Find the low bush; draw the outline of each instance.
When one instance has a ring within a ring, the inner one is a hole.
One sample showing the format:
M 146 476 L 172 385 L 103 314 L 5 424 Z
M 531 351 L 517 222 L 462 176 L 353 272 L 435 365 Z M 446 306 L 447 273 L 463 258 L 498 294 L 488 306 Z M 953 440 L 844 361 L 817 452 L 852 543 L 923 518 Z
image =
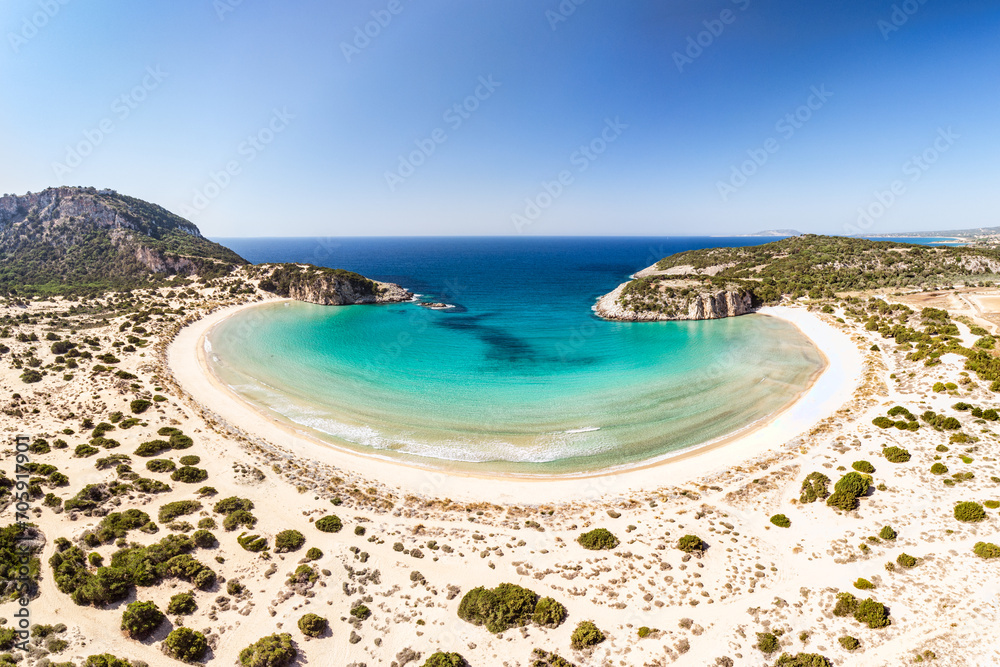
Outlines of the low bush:
M 766 655 L 769 655 L 777 651 L 780 647 L 780 643 L 776 635 L 769 633 L 757 633 L 757 641 L 756 648 Z
M 174 462 L 167 459 L 154 459 L 147 462 L 146 465 L 147 470 L 156 473 L 167 473 L 172 472 L 176 469 L 176 465 Z
M 860 642 L 855 638 L 851 636 L 843 636 L 838 639 L 838 641 L 845 650 L 852 651 L 856 649 L 860 646 Z
M 371 615 L 371 610 L 367 606 L 363 605 L 358 605 L 350 610 L 350 614 L 354 617 L 361 621 L 367 620 Z
M 199 456 L 193 455 L 186 455 L 179 459 L 180 463 L 184 466 L 194 466 L 198 464 L 201 460 Z
M 818 654 L 813 654 L 799 653 L 793 656 L 784 652 L 775 663 L 775 667 L 833 667 L 832 662 L 827 658 Z
M 298 627 L 303 634 L 310 637 L 321 637 L 328 628 L 328 620 L 314 613 L 308 613 L 301 617 L 298 622 Z
M 770 522 L 778 527 L 785 528 L 789 528 L 791 525 L 791 521 L 786 515 L 782 514 L 777 514 L 770 517 Z
M 184 466 L 171 473 L 171 480 L 186 483 L 198 483 L 202 482 L 208 478 L 208 474 L 207 470 L 190 466 Z
M 288 552 L 297 550 L 303 546 L 305 542 L 305 538 L 301 532 L 292 529 L 279 532 L 274 539 L 275 553 L 281 553 Z
M 193 614 L 197 607 L 194 595 L 191 593 L 180 593 L 171 597 L 167 609 L 167 614 L 178 615 L 188 615 Z
M 949 472 L 949 470 L 947 466 L 939 462 L 936 462 L 931 466 L 930 471 L 932 474 L 939 475 L 945 474 Z
M 88 656 L 84 662 L 82 667 L 133 667 L 133 665 L 127 661 L 119 658 L 111 654 L 99 654 Z
M 177 450 L 183 450 L 193 446 L 193 439 L 188 436 L 181 433 L 175 433 L 170 436 L 169 443 L 172 449 Z
M 185 627 L 178 627 L 173 630 L 164 641 L 166 652 L 172 657 L 184 662 L 198 662 L 204 657 L 208 650 L 208 642 L 203 634 Z
M 576 539 L 582 547 L 589 550 L 603 550 L 612 549 L 619 545 L 619 540 L 609 530 L 602 528 L 598 528 L 582 534 Z
M 145 412 L 152 404 L 149 400 L 141 399 L 137 399 L 130 402 L 130 409 L 133 414 L 141 414 Z
M 599 644 L 605 640 L 605 636 L 592 621 L 583 621 L 577 627 L 571 635 L 571 645 L 574 650 L 581 650 Z
M 523 587 L 508 583 L 503 583 L 492 589 L 477 587 L 467 592 L 460 603 L 458 611 L 459 618 L 474 625 L 484 626 L 492 633 L 502 632 L 512 627 L 524 626 L 532 620 L 539 600 L 538 595 Z
M 318 530 L 328 533 L 337 533 L 342 529 L 343 525 L 340 519 L 335 515 L 328 515 L 315 522 L 315 525 Z
M 294 661 L 298 653 L 295 647 L 290 634 L 286 633 L 274 634 L 264 637 L 240 651 L 238 659 L 240 664 L 244 667 L 285 667 Z
M 257 519 L 249 511 L 243 510 L 237 510 L 225 516 L 223 522 L 223 526 L 226 531 L 233 531 L 240 527 L 252 528 L 257 524 Z
M 855 619 L 860 622 L 868 625 L 868 627 L 874 629 L 888 626 L 891 622 L 888 616 L 888 610 L 882 603 L 878 602 L 871 598 L 859 602 L 857 608 L 853 614 Z
M 316 547 L 311 547 L 313 548 L 308 549 L 305 555 L 305 558 L 310 561 L 318 560 L 324 556 L 322 550 Z
M 856 589 L 863 590 L 867 590 L 874 589 L 875 585 L 867 579 L 862 578 L 858 578 L 856 582 L 853 584 Z
M 156 439 L 142 443 L 135 451 L 134 454 L 141 457 L 150 457 L 155 456 L 165 451 L 170 450 L 170 444 L 165 441 Z
M 897 532 L 890 526 L 884 526 L 879 533 L 879 537 L 884 540 L 895 540 L 897 536 Z
M 883 456 L 889 461 L 895 463 L 903 463 L 908 462 L 911 458 L 910 453 L 905 449 L 895 446 L 894 446 L 883 449 Z
M 855 471 L 845 474 L 835 485 L 834 492 L 827 500 L 827 504 L 845 511 L 849 511 L 858 508 L 858 498 L 862 497 L 869 491 L 871 484 L 871 477 Z
M 200 548 L 213 548 L 219 544 L 217 538 L 208 530 L 201 529 L 194 532 L 191 537 L 195 544 Z
M 200 502 L 192 500 L 182 500 L 164 504 L 160 509 L 158 514 L 158 518 L 161 523 L 167 523 L 178 517 L 191 514 L 201 509 L 202 505 Z
M 217 513 L 225 515 L 229 515 L 240 510 L 249 512 L 254 509 L 254 503 L 250 500 L 234 496 L 223 499 L 216 502 L 213 509 Z
M 896 563 L 902 567 L 907 568 L 911 568 L 917 566 L 917 559 L 910 555 L 905 553 L 901 553 L 897 558 Z
M 691 553 L 704 551 L 706 547 L 705 542 L 700 537 L 689 534 L 680 538 L 677 544 L 678 549 L 686 553 Z
M 974 523 L 980 522 L 986 518 L 986 513 L 983 507 L 979 504 L 975 502 L 967 502 L 958 503 L 954 509 L 954 515 L 956 519 L 963 522 Z
M 433 654 L 424 662 L 422 667 L 469 667 L 467 662 L 459 653 L 451 653 L 437 652 Z
M 819 472 L 812 472 L 803 479 L 800 496 L 800 502 L 804 503 L 808 503 L 826 499 L 830 494 L 828 488 L 830 480 L 827 476 Z
M 875 472 L 874 466 L 869 462 L 865 460 L 861 460 L 853 463 L 852 466 L 853 469 L 862 473 L 871 474 Z
M 156 630 L 165 619 L 165 615 L 161 612 L 153 602 L 142 602 L 136 601 L 128 605 L 122 617 L 121 628 L 130 638 L 140 640 L 146 638 Z
M 252 552 L 259 552 L 267 549 L 267 542 L 266 538 L 253 534 L 242 533 L 237 539 L 238 544 L 247 551 Z
M 991 559 L 1000 557 L 1000 548 L 996 544 L 984 542 L 977 542 L 974 546 L 973 551 L 976 556 L 985 559 Z
M 533 622 L 541 627 L 554 628 L 558 627 L 566 620 L 568 613 L 565 607 L 559 602 L 553 598 L 549 597 L 542 597 L 536 604 L 532 617 Z
M 127 535 L 130 530 L 138 529 L 151 522 L 149 515 L 142 511 L 134 508 L 125 511 L 111 513 L 104 517 L 92 533 L 88 534 L 86 538 L 93 538 L 88 543 L 89 547 L 112 542 Z

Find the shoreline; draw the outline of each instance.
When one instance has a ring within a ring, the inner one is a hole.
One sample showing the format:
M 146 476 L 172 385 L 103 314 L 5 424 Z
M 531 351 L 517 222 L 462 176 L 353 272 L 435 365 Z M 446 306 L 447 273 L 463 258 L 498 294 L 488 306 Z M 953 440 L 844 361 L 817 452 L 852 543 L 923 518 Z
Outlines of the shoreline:
M 288 299 L 268 299 L 219 310 L 181 329 L 167 347 L 165 361 L 178 386 L 196 404 L 213 412 L 224 421 L 284 449 L 298 457 L 320 461 L 384 483 L 400 491 L 428 493 L 470 500 L 522 500 L 526 495 L 540 501 L 571 500 L 652 489 L 687 482 L 728 469 L 766 453 L 780 451 L 783 445 L 810 429 L 852 399 L 863 369 L 863 355 L 846 334 L 801 307 L 773 307 L 759 309 L 758 314 L 782 319 L 796 327 L 819 351 L 825 363 L 805 388 L 778 411 L 719 438 L 640 462 L 579 473 L 525 474 L 450 469 L 448 461 L 439 466 L 426 465 L 370 452 L 361 452 L 331 444 L 274 417 L 242 398 L 215 376 L 207 365 L 205 340 L 215 326 L 239 312 L 258 306 L 278 304 Z M 709 457 L 725 447 L 727 457 Z

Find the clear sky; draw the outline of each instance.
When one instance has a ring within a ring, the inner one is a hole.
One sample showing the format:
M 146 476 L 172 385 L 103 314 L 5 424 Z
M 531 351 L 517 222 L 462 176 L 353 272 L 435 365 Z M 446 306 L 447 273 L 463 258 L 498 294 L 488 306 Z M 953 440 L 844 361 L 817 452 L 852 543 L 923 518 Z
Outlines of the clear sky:
M 495 235 L 736 234 L 778 228 L 827 233 L 877 233 L 1000 225 L 1000 3 L 996 0 L 848 0 L 832 3 L 755 0 L 337 0 L 129 2 L 102 0 L 5 0 L 0 6 L 0 191 L 21 194 L 54 185 L 106 186 L 162 205 L 195 221 L 208 236 L 491 234 Z

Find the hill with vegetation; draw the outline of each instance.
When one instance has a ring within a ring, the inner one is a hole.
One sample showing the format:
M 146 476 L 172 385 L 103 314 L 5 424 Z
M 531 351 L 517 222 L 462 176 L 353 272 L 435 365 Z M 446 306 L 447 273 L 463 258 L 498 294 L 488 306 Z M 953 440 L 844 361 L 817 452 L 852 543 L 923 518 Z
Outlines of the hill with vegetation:
M 990 248 L 924 246 L 887 241 L 871 241 L 857 238 L 803 235 L 752 247 L 698 249 L 671 255 L 637 274 L 636 279 L 621 286 L 614 293 L 614 313 L 627 315 L 612 319 L 699 319 L 673 316 L 677 312 L 687 312 L 688 305 L 709 295 L 734 295 L 751 301 L 754 307 L 781 302 L 783 298 L 831 298 L 840 294 L 883 289 L 916 289 L 996 281 L 1000 272 L 1000 251 Z M 606 295 L 601 301 L 607 303 L 611 295 Z
M 206 278 L 227 275 L 234 267 L 248 263 L 232 250 L 204 238 L 193 223 L 153 204 L 109 190 L 91 188 L 59 187 L 21 196 L 7 195 L 0 197 L 0 294 L 95 294 L 110 290 L 130 289 L 159 284 L 176 275 L 197 275 Z

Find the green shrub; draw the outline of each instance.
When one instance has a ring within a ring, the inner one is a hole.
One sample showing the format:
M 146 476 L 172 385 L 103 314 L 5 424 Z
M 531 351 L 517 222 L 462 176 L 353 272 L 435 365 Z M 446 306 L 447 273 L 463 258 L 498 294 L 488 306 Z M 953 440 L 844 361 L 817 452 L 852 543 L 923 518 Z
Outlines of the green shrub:
M 917 559 L 910 555 L 905 553 L 901 553 L 897 558 L 896 563 L 902 567 L 907 568 L 911 568 L 917 566 Z
M 856 582 L 853 584 L 856 589 L 863 590 L 867 590 L 874 589 L 875 585 L 867 579 L 862 578 L 858 578 Z
M 780 643 L 776 635 L 772 633 L 757 633 L 757 643 L 756 648 L 766 655 L 769 655 L 777 651 L 780 647 Z
M 819 472 L 812 472 L 803 480 L 801 489 L 800 502 L 807 503 L 825 499 L 830 495 L 828 488 L 830 480 L 827 476 Z
M 158 480 L 154 480 L 145 478 L 139 478 L 132 481 L 132 484 L 136 490 L 146 493 L 153 493 L 168 492 L 172 489 L 170 486 Z
M 899 447 L 894 446 L 883 449 L 883 456 L 889 461 L 895 463 L 904 463 L 909 461 L 911 457 L 910 453 L 906 450 Z
M 316 547 L 311 547 L 313 548 L 308 549 L 305 555 L 305 558 L 310 561 L 318 560 L 323 557 L 323 551 Z
M 171 480 L 186 483 L 200 483 L 208 478 L 208 474 L 207 470 L 189 466 L 184 466 L 171 473 Z
M 770 517 L 770 522 L 776 526 L 783 528 L 789 528 L 791 525 L 791 521 L 786 515 L 782 514 L 777 514 Z
M 854 612 L 854 618 L 858 621 L 868 625 L 868 627 L 874 629 L 888 626 L 891 622 L 888 617 L 888 612 L 885 606 L 871 598 L 859 602 L 857 608 Z
M 371 615 L 371 610 L 367 606 L 363 605 L 358 605 L 351 609 L 350 612 L 351 615 L 361 621 L 367 620 Z
M 571 635 L 571 645 L 574 650 L 581 650 L 599 644 L 605 640 L 605 636 L 592 621 L 583 621 L 577 627 Z
M 315 525 L 318 530 L 328 533 L 337 533 L 342 529 L 343 525 L 340 519 L 335 515 L 328 515 L 316 521 Z
M 159 454 L 170 449 L 170 445 L 168 442 L 161 440 L 153 440 L 142 443 L 135 451 L 134 455 L 148 458 Z
M 90 546 L 109 543 L 119 538 L 125 537 L 129 531 L 143 527 L 150 522 L 150 517 L 144 512 L 135 508 L 120 512 L 114 512 L 105 516 L 91 535 L 96 539 Z
M 130 409 L 133 414 L 142 414 L 153 404 L 149 401 L 144 399 L 137 399 L 130 402 Z
M 208 650 L 208 644 L 204 635 L 189 628 L 179 627 L 173 630 L 163 642 L 169 655 L 183 662 L 198 662 L 204 657 Z
M 884 540 L 895 540 L 897 536 L 897 532 L 890 526 L 884 526 L 879 533 L 879 537 Z
M 996 544 L 984 542 L 977 542 L 974 546 L 973 550 L 976 556 L 985 559 L 991 559 L 1000 557 L 1000 548 Z
M 988 500 L 983 503 L 986 509 L 1000 509 L 1000 501 L 992 500 Z
M 829 659 L 819 654 L 813 654 L 799 653 L 793 656 L 784 652 L 775 663 L 775 667 L 834 667 Z
M 292 636 L 286 632 L 278 634 L 269 635 L 258 640 L 240 652 L 239 663 L 245 667 L 285 667 L 293 662 L 298 653 L 292 641 Z
M 170 436 L 169 443 L 172 449 L 177 450 L 183 450 L 193 446 L 193 439 L 188 436 L 181 433 L 175 433 Z
M 97 448 L 87 444 L 79 444 L 75 449 L 74 455 L 78 458 L 85 458 L 97 454 L 100 450 Z
M 435 652 L 423 663 L 423 667 L 469 667 L 467 662 L 459 653 L 453 653 Z
M 869 462 L 865 460 L 861 460 L 853 463 L 852 466 L 853 469 L 862 473 L 871 474 L 875 472 L 874 466 Z
M 152 459 L 146 463 L 147 470 L 156 473 L 165 473 L 172 472 L 176 469 L 176 465 L 174 462 L 167 459 Z
M 140 640 L 146 638 L 158 628 L 165 619 L 165 615 L 161 612 L 153 602 L 142 602 L 136 601 L 128 605 L 122 617 L 121 628 L 130 638 Z
M 194 532 L 191 537 L 195 544 L 200 548 L 213 548 L 218 545 L 218 541 L 214 534 L 207 530 L 202 529 Z
M 133 667 L 129 662 L 110 654 L 99 654 L 88 656 L 84 662 L 82 667 Z
M 160 509 L 158 514 L 158 518 L 161 523 L 167 523 L 178 517 L 191 514 L 201 509 L 202 505 L 200 502 L 192 500 L 182 500 L 164 504 Z
M 198 464 L 201 460 L 199 456 L 193 455 L 186 455 L 179 459 L 180 463 L 185 466 L 194 466 Z
M 705 550 L 706 545 L 700 537 L 688 534 L 680 538 L 677 544 L 678 549 L 686 553 L 700 552 Z
M 856 471 L 852 471 L 844 475 L 835 485 L 834 492 L 827 500 L 827 504 L 845 511 L 849 511 L 858 508 L 858 498 L 865 495 L 870 488 L 871 478 Z
M 954 515 L 957 520 L 964 522 L 974 523 L 982 521 L 986 518 L 986 514 L 984 508 L 979 504 L 975 502 L 961 502 L 954 507 Z
M 602 528 L 598 528 L 582 534 L 576 539 L 580 545 L 586 549 L 591 550 L 603 550 L 612 549 L 619 545 L 619 541 L 609 530 Z
M 240 527 L 252 528 L 257 524 L 257 519 L 249 511 L 243 510 L 237 510 L 225 516 L 223 522 L 223 526 L 226 531 L 232 531 Z
M 167 609 L 167 614 L 178 615 L 188 615 L 193 614 L 197 607 L 194 595 L 191 593 L 180 593 L 171 597 Z
M 882 428 L 890 428 L 895 425 L 895 421 L 887 417 L 883 416 L 879 416 L 872 420 L 873 425 Z
M 555 628 L 559 626 L 566 620 L 568 613 L 566 609 L 561 603 L 550 597 L 542 597 L 536 604 L 532 619 L 535 624 L 542 627 Z
M 23 371 L 19 378 L 26 384 L 31 384 L 40 382 L 43 378 L 42 372 L 30 368 Z
M 308 613 L 301 617 L 298 622 L 298 626 L 300 630 L 304 635 L 312 637 L 319 637 L 324 634 L 328 627 L 328 620 L 314 613 Z
M 514 584 L 503 583 L 492 589 L 477 587 L 467 592 L 460 603 L 458 611 L 459 618 L 474 625 L 485 626 L 491 633 L 498 633 L 514 627 L 526 625 L 533 617 L 539 598 L 534 592 Z
M 275 552 L 280 553 L 293 551 L 297 550 L 303 546 L 305 542 L 305 538 L 301 532 L 291 529 L 280 532 L 276 535 L 274 540 Z
M 216 513 L 228 515 L 240 510 L 248 512 L 254 510 L 254 503 L 247 499 L 236 497 L 229 497 L 224 499 L 217 501 L 213 508 Z
M 932 474 L 939 475 L 945 474 L 949 472 L 949 469 L 943 463 L 937 462 L 931 466 L 930 471 Z
M 843 636 L 838 639 L 838 641 L 845 650 L 852 651 L 856 649 L 860 646 L 860 642 L 856 638 L 849 636 Z
M 267 547 L 267 542 L 266 538 L 253 534 L 242 533 L 237 539 L 237 541 L 241 547 L 250 552 L 259 552 L 265 550 Z

